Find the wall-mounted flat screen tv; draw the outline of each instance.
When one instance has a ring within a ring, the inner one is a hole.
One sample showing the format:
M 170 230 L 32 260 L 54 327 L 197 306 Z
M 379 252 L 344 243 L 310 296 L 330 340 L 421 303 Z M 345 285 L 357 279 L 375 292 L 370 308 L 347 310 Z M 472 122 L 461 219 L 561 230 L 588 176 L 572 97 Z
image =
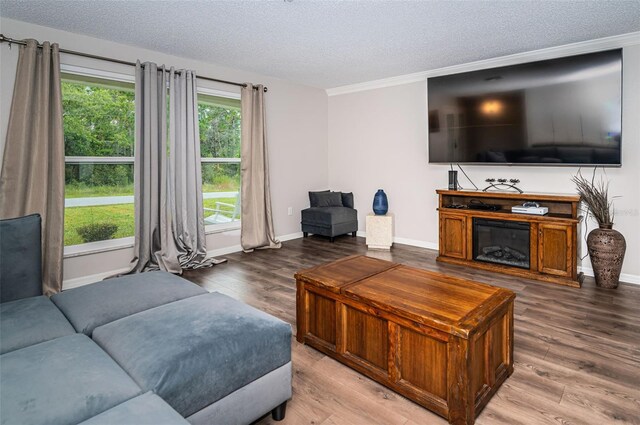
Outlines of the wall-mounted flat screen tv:
M 428 79 L 429 163 L 517 164 L 528 165 L 584 165 L 621 166 L 622 49 L 587 54 L 436 77 Z

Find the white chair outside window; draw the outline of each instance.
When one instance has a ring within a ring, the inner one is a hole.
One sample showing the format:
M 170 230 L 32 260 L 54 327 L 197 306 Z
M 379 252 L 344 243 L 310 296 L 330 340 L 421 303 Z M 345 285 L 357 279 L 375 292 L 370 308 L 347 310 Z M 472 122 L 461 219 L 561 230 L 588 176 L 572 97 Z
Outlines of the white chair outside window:
M 204 208 L 205 214 L 209 214 L 204 219 L 205 224 L 213 224 L 228 223 L 240 220 L 241 200 L 239 191 L 236 195 L 234 204 L 219 201 L 215 201 L 214 208 Z

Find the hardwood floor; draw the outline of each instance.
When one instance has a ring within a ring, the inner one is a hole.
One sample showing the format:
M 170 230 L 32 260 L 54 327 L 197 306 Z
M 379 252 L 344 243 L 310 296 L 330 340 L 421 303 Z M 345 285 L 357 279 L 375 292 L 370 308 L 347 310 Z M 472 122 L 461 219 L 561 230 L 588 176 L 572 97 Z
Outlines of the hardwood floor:
M 237 253 L 226 256 L 229 262 L 209 269 L 186 272 L 184 276 L 211 291 L 219 291 L 291 323 L 295 333 L 295 281 L 292 276 L 298 270 L 353 254 L 363 254 L 504 287 L 516 291 L 515 322 L 514 373 L 501 387 L 477 419 L 476 424 L 640 424 L 640 285 L 621 284 L 617 290 L 596 289 L 593 278 L 586 278 L 582 289 L 566 287 L 463 267 L 436 263 L 437 251 L 395 244 L 391 252 L 367 251 L 363 238 L 339 237 L 332 245 L 326 238 L 312 237 L 284 242 L 281 250 L 262 250 L 249 254 Z M 309 347 L 296 342 L 292 340 L 293 371 L 293 397 L 287 406 L 286 420 L 276 423 L 268 415 L 255 424 L 304 424 L 327 425 L 391 424 L 395 425 L 446 424 L 445 420 L 412 402 Z

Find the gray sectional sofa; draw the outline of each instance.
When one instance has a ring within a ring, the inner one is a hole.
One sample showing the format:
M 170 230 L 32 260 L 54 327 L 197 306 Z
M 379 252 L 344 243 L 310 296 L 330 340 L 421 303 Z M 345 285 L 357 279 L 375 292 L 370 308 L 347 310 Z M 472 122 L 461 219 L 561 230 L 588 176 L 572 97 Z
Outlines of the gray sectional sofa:
M 0 417 L 0 424 L 188 424 L 247 424 L 270 412 L 275 420 L 283 419 L 287 401 L 291 396 L 291 329 L 290 325 L 222 294 L 211 293 L 188 281 L 165 272 L 152 272 L 112 279 L 65 291 L 49 298 L 41 295 L 40 263 L 39 250 L 24 249 L 40 245 L 40 217 L 34 216 L 0 221 Z

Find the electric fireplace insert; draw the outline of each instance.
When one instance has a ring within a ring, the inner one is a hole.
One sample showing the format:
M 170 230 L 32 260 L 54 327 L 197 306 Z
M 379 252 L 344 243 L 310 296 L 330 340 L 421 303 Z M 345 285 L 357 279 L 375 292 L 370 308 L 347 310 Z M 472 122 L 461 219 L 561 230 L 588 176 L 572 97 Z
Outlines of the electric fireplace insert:
M 526 222 L 519 222 L 489 219 L 473 218 L 473 256 L 474 260 L 511 266 L 526 269 L 530 269 L 530 225 Z

